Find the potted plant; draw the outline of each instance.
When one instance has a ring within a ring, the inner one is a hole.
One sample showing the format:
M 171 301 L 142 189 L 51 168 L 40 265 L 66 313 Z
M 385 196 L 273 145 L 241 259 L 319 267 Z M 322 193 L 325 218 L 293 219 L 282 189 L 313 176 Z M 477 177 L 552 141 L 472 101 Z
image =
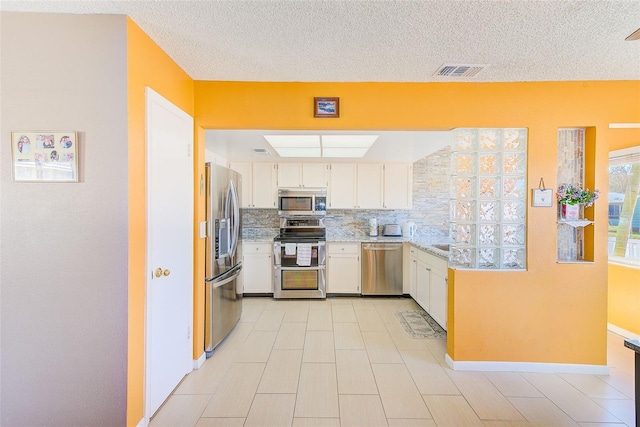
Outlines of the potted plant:
M 579 186 L 564 183 L 557 189 L 557 198 L 558 202 L 561 207 L 560 211 L 563 218 L 567 220 L 574 220 L 579 218 L 581 210 L 581 205 L 588 207 L 592 206 L 599 197 L 599 190 L 590 191 L 588 188 L 583 189 Z

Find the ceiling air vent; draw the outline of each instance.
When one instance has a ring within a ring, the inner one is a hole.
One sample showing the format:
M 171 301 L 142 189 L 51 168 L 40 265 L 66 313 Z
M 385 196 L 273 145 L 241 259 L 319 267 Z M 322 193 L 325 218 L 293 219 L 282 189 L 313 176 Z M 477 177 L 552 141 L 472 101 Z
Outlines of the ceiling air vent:
M 473 78 L 485 68 L 489 66 L 485 64 L 445 64 L 438 69 L 434 74 L 434 76 L 457 78 Z
M 257 154 L 263 155 L 267 155 L 271 154 L 268 149 L 262 148 L 254 148 L 253 151 Z

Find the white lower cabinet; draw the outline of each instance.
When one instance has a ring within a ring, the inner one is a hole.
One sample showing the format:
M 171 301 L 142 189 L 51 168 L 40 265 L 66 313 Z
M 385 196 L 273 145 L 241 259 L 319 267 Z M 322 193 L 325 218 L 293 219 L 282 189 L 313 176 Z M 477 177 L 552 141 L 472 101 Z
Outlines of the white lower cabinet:
M 361 288 L 360 243 L 330 243 L 327 244 L 327 255 L 326 266 L 327 270 L 326 287 L 327 294 L 361 294 Z
M 447 328 L 447 298 L 448 294 L 447 285 L 447 279 L 439 269 L 432 268 L 430 276 L 430 292 L 431 296 L 430 301 L 430 314 L 432 318 L 446 330 Z
M 416 290 L 417 296 L 416 300 L 421 307 L 427 312 L 430 313 L 430 269 L 425 263 L 418 260 L 417 265 L 417 272 L 416 276 L 417 280 L 417 288 Z
M 441 326 L 446 330 L 447 326 L 448 284 L 447 276 L 448 262 L 438 257 L 427 252 L 412 247 L 410 254 L 410 264 L 409 269 L 410 279 L 410 294 L 419 305 Z
M 273 261 L 272 257 L 273 243 L 243 243 L 243 266 L 242 273 L 243 293 L 247 294 L 254 293 L 273 293 L 272 277 L 273 275 Z

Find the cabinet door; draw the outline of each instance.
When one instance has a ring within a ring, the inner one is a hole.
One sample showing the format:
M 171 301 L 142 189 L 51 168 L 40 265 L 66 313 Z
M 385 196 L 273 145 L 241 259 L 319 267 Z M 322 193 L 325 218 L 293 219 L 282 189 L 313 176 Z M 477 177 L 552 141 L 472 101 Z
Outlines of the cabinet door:
M 252 207 L 253 201 L 253 185 L 252 162 L 230 162 L 230 168 L 236 171 L 241 174 L 242 178 L 241 197 L 241 207 L 246 208 Z
M 412 205 L 412 165 L 402 163 L 398 164 L 390 163 L 384 165 L 384 208 L 389 209 L 410 209 Z
M 360 294 L 360 265 L 359 256 L 355 255 L 343 255 L 337 254 L 328 256 L 327 265 L 327 293 L 339 293 Z
M 315 187 L 326 188 L 328 185 L 328 165 L 325 163 L 304 163 L 302 166 L 302 183 L 303 187 Z
M 410 267 L 409 265 L 410 271 L 410 295 L 413 299 L 417 301 L 418 297 L 417 296 L 417 279 L 418 281 L 417 274 L 418 264 L 417 257 L 411 255 L 410 260 Z
M 383 189 L 383 164 L 358 164 L 357 169 L 357 208 L 366 209 L 379 209 L 383 207 L 383 199 L 382 195 Z
M 330 170 L 329 208 L 336 209 L 352 209 L 356 207 L 356 190 L 357 168 L 356 164 L 332 164 Z
M 448 292 L 447 287 L 447 279 L 439 270 L 431 269 L 430 286 L 430 309 L 429 313 L 435 321 L 446 330 L 447 328 L 447 296 Z
M 339 293 L 360 294 L 361 285 L 360 254 L 360 243 L 330 243 L 327 247 L 327 293 Z
M 272 248 L 272 244 L 244 244 L 243 247 L 244 254 L 243 259 L 243 293 L 273 293 L 272 277 L 273 273 Z
M 278 163 L 278 170 L 277 187 L 302 187 L 302 164 L 298 163 Z
M 424 263 L 418 262 L 417 265 L 417 284 L 416 288 L 417 298 L 416 300 L 421 307 L 428 313 L 430 312 L 430 269 Z
M 277 173 L 275 163 L 253 163 L 253 207 L 260 208 L 276 208 L 277 186 Z

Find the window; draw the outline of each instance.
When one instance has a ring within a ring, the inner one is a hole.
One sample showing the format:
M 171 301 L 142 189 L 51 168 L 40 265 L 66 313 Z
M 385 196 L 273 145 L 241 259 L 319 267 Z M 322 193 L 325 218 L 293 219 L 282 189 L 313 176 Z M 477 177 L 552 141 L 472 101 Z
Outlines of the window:
M 609 171 L 609 190 L 608 211 L 609 219 L 608 252 L 610 261 L 640 267 L 640 146 L 631 148 L 610 152 Z

